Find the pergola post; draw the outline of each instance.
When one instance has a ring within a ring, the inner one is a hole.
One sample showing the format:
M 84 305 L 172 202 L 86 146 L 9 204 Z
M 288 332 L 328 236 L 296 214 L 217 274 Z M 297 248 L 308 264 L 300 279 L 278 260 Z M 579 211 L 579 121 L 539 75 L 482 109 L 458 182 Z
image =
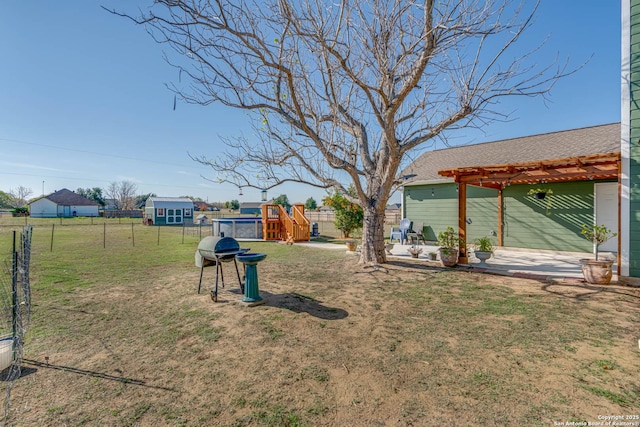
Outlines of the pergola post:
M 503 214 L 504 216 L 503 209 L 504 204 L 503 201 L 503 188 L 498 189 L 498 201 L 497 199 L 498 207 L 498 225 L 497 232 L 498 246 L 503 246 L 503 231 L 504 219 Z
M 466 237 L 466 198 L 467 200 L 466 193 L 467 188 L 466 183 L 459 182 L 458 185 L 458 204 L 459 228 L 458 232 L 459 238 L 459 254 L 458 263 L 463 264 L 468 264 L 468 259 L 466 245 L 467 244 Z

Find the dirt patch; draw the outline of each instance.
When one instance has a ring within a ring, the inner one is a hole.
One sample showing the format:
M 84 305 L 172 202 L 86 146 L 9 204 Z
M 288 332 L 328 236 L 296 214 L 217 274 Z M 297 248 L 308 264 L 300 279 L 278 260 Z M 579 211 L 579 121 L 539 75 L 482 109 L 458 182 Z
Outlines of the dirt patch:
M 380 270 L 357 265 L 355 257 L 320 249 L 264 247 L 271 254 L 258 268 L 263 306 L 248 307 L 242 303 L 237 281 L 228 264 L 224 266 L 228 283 L 220 290 L 219 303 L 213 303 L 207 291 L 215 269 L 207 269 L 202 294 L 196 294 L 199 271 L 187 263 L 131 273 L 140 279 L 113 287 L 108 281 L 45 301 L 39 300 L 33 314 L 33 331 L 28 335 L 25 357 L 29 374 L 20 379 L 12 392 L 11 425 L 218 425 L 222 426 L 273 425 L 366 426 L 405 425 L 553 425 L 553 421 L 597 421 L 600 415 L 640 413 L 640 358 L 638 352 L 640 290 L 616 285 L 604 288 L 575 284 L 550 283 L 426 267 L 423 262 L 390 263 Z

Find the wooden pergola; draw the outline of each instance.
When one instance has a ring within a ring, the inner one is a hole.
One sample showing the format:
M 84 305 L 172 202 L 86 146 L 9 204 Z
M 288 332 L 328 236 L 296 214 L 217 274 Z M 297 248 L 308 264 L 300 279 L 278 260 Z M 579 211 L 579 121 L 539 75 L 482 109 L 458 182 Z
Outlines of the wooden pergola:
M 458 232 L 462 242 L 466 242 L 466 224 L 467 212 L 466 199 L 467 185 L 498 189 L 498 245 L 503 247 L 503 189 L 509 185 L 524 184 L 539 184 L 577 181 L 618 179 L 618 198 L 620 203 L 620 177 L 621 159 L 620 152 L 609 153 L 516 163 L 466 167 L 439 170 L 438 174 L 447 177 L 453 178 L 458 185 Z M 468 263 L 468 257 L 465 244 L 460 244 L 459 263 Z M 620 214 L 618 210 L 618 226 L 620 223 Z

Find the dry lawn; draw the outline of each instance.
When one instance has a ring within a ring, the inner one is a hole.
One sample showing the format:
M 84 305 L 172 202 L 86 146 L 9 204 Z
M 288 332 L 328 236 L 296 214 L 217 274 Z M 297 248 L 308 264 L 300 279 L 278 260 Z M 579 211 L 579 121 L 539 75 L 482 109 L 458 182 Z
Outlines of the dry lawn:
M 111 248 L 70 245 L 51 254 L 43 240 L 33 257 L 33 315 L 25 349 L 24 375 L 12 390 L 9 424 L 20 426 L 432 426 L 552 425 L 556 422 L 598 421 L 599 416 L 640 414 L 639 288 L 548 283 L 434 268 L 424 261 L 391 262 L 383 271 L 357 266 L 355 258 L 340 251 L 251 242 L 252 249 L 269 255 L 258 267 L 261 293 L 268 304 L 252 307 L 243 306 L 232 264 L 224 264 L 227 283 L 215 304 L 207 292 L 196 294 L 199 270 L 192 265 L 196 241 L 185 243 Z M 206 288 L 212 283 L 216 269 L 205 269 Z

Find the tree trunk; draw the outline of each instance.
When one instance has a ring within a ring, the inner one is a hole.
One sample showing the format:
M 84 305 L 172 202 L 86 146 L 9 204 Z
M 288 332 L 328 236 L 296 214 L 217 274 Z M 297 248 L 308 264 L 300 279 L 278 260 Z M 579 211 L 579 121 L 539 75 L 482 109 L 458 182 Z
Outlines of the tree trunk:
M 384 231 L 385 209 L 386 205 L 382 204 L 382 208 L 370 207 L 364 208 L 363 231 L 362 229 L 363 239 L 361 246 L 361 252 L 360 263 L 374 263 L 381 264 L 386 263 L 386 255 L 384 247 Z

